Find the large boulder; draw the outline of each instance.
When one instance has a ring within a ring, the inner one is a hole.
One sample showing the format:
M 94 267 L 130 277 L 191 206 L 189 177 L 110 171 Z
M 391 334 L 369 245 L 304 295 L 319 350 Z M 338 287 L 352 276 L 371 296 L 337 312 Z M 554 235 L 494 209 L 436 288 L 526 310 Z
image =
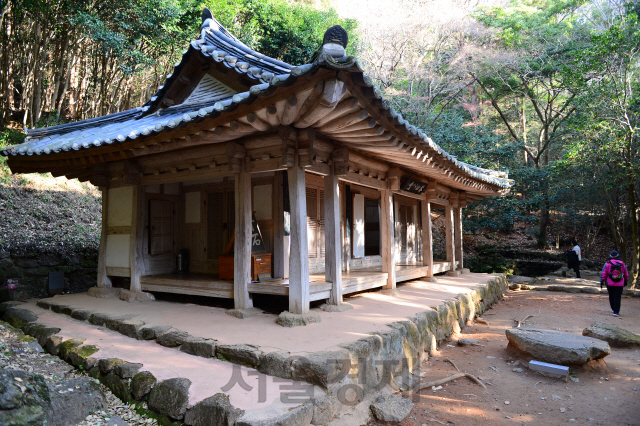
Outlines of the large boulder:
M 640 336 L 617 326 L 599 322 L 597 322 L 586 328 L 582 332 L 583 336 L 587 336 L 606 341 L 613 347 L 636 347 L 640 346 Z
M 86 377 L 80 377 L 63 381 L 54 385 L 50 385 L 51 405 L 51 409 L 49 417 L 50 421 L 48 424 L 53 425 L 76 425 L 83 421 L 87 416 L 95 411 L 101 410 L 107 408 L 107 402 L 105 396 L 97 382 L 90 378 Z
M 604 341 L 588 337 L 552 330 L 524 327 L 520 328 L 512 328 L 505 331 L 509 344 L 524 353 L 540 361 L 563 365 L 583 365 L 592 360 L 600 359 L 610 354 L 611 350 L 608 343 Z
M 143 371 L 138 373 L 134 375 L 131 381 L 131 386 L 132 396 L 137 400 L 141 400 L 149 394 L 157 381 L 153 374 L 147 371 Z
M 11 370 L 1 370 L 0 375 L 0 425 L 40 426 L 44 424 L 55 426 L 69 426 L 79 424 L 91 413 L 105 408 L 107 403 L 104 395 L 98 383 L 91 379 L 86 377 L 75 378 L 57 382 L 47 385 L 42 376 L 21 371 Z
M 398 395 L 389 394 L 379 396 L 371 405 L 371 410 L 373 414 L 378 420 L 390 422 L 399 422 L 409 415 L 413 407 L 411 400 L 402 397 Z
M 176 420 L 182 420 L 186 412 L 189 399 L 189 389 L 191 385 L 191 380 L 184 378 L 174 378 L 162 381 L 155 385 L 150 393 L 148 405 L 151 409 Z

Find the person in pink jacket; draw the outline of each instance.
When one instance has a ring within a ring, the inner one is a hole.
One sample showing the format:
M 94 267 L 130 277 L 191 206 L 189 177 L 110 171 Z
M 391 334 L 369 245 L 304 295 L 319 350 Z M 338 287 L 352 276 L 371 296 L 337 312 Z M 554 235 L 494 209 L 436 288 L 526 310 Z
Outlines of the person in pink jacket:
M 623 261 L 619 259 L 618 251 L 614 250 L 610 252 L 610 258 L 605 265 L 602 271 L 601 280 L 601 285 L 606 284 L 609 297 L 610 306 L 615 317 L 619 317 L 619 314 L 623 289 L 627 284 L 629 276 L 627 269 Z

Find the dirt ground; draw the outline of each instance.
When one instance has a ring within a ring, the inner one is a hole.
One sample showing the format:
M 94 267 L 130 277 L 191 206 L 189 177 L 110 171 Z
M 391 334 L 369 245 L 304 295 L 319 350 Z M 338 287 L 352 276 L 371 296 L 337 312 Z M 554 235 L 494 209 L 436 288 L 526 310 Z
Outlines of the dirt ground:
M 438 390 L 427 389 L 414 396 L 414 407 L 410 415 L 399 424 L 403 426 L 441 425 L 455 425 L 462 426 L 482 424 L 495 425 L 557 425 L 566 423 L 580 425 L 640 425 L 640 348 L 626 349 L 612 347 L 612 354 L 605 358 L 606 365 L 595 369 L 582 367 L 570 369 L 573 379 L 568 382 L 541 376 L 526 367 L 530 359 L 508 345 L 504 330 L 514 325 L 514 318 L 521 320 L 530 315 L 534 315 L 524 325 L 581 334 L 584 328 L 595 322 L 606 322 L 640 334 L 640 299 L 623 298 L 621 316 L 616 318 L 612 316 L 606 295 L 595 295 L 524 291 L 516 292 L 510 291 L 506 297 L 483 315 L 488 325 L 477 323 L 465 327 L 461 334 L 442 344 L 438 353 L 422 365 L 422 381 L 433 381 L 458 373 L 448 359 L 453 361 L 460 370 L 481 378 L 487 384 L 487 390 L 465 378 L 447 383 Z M 475 338 L 483 346 L 457 346 L 454 341 L 462 337 Z M 366 426 L 375 426 L 393 424 L 372 420 Z

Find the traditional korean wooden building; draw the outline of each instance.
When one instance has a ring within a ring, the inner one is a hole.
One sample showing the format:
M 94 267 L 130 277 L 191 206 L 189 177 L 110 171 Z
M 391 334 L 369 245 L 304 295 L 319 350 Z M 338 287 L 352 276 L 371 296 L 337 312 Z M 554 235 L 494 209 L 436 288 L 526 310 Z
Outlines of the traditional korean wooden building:
M 26 142 L 3 150 L 13 173 L 45 172 L 91 182 L 102 189 L 103 216 L 98 286 L 110 286 L 112 277 L 130 277 L 130 290 L 187 294 L 232 298 L 237 309 L 252 308 L 252 294 L 261 293 L 288 296 L 290 312 L 305 315 L 311 301 L 327 299 L 328 304 L 341 304 L 343 295 L 372 288 L 394 289 L 395 283 L 463 268 L 461 210 L 470 202 L 506 192 L 511 184 L 506 175 L 460 162 L 389 106 L 353 57 L 346 55 L 347 34 L 340 26 L 329 28 L 312 63 L 294 66 L 257 53 L 236 39 L 205 10 L 199 39 L 192 41 L 171 75 L 144 106 L 119 113 L 53 127 L 29 130 Z M 431 208 L 444 208 L 446 225 L 446 261 L 433 261 Z M 190 274 L 176 274 L 176 254 L 189 252 Z M 261 229 L 263 250 L 252 257 L 252 247 L 256 242 L 252 216 Z M 232 268 L 232 279 L 220 279 L 221 267 Z M 251 269 L 268 273 L 256 281 Z M 233 246 L 232 260 L 223 256 Z

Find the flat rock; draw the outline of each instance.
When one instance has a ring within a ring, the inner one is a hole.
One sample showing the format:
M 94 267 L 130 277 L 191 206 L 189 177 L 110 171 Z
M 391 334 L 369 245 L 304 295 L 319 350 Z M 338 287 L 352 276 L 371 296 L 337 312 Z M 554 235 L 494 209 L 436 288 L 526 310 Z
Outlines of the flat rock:
M 128 337 L 137 338 L 139 330 L 145 323 L 139 320 L 126 320 L 121 322 L 120 321 L 118 328 L 118 332 Z
M 104 359 L 100 359 L 98 363 L 98 366 L 100 370 L 103 374 L 107 374 L 114 370 L 118 365 L 125 363 L 126 362 L 122 360 L 117 358 L 106 358 Z
M 586 328 L 582 331 L 583 336 L 587 336 L 606 341 L 613 347 L 636 347 L 640 346 L 640 336 L 636 334 L 617 326 L 599 322 L 597 322 Z
M 413 407 L 411 400 L 402 397 L 398 395 L 389 394 L 387 395 L 382 395 L 375 399 L 375 400 L 370 407 L 373 414 L 378 420 L 392 422 L 399 422 L 409 415 Z
M 508 278 L 509 283 L 520 284 L 529 283 L 534 280 L 533 278 L 524 276 L 512 275 Z
M 457 341 L 457 343 L 458 345 L 463 346 L 479 346 L 479 342 L 477 339 L 469 338 L 462 338 Z
M 175 378 L 165 380 L 156 384 L 151 391 L 148 403 L 149 408 L 167 416 L 173 419 L 180 420 L 184 418 L 189 400 L 189 389 L 191 385 L 191 380 L 184 378 Z
M 611 353 L 609 344 L 601 340 L 553 330 L 526 327 L 506 329 L 505 333 L 510 345 L 540 361 L 563 365 L 583 365 L 590 361 L 603 358 Z
M 290 327 L 305 326 L 312 323 L 318 323 L 322 321 L 319 314 L 311 311 L 306 314 L 294 314 L 287 311 L 283 311 L 278 317 L 276 323 L 284 327 Z
M 598 294 L 600 293 L 600 289 L 595 287 L 582 287 L 581 290 L 582 293 L 594 294 Z

